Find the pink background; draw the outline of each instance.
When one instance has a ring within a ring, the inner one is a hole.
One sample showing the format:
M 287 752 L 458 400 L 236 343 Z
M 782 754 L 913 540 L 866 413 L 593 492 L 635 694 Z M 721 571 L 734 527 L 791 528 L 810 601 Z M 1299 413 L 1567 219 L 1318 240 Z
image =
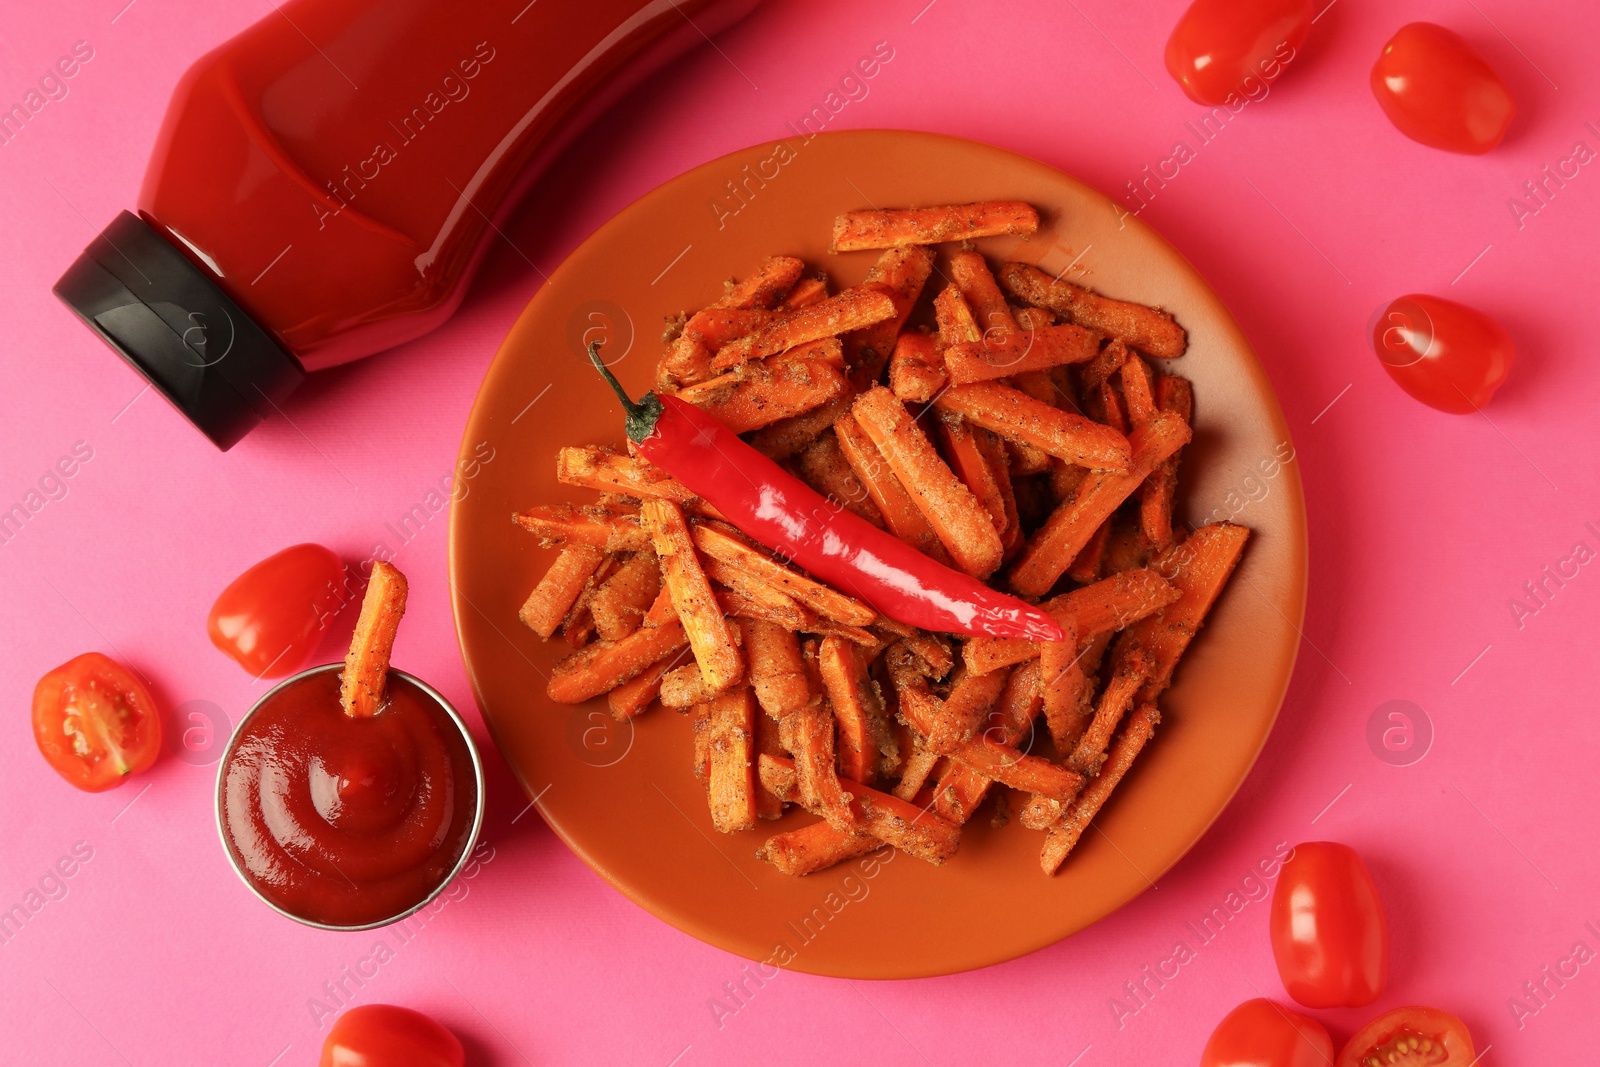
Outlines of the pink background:
M 457 318 L 432 336 L 367 363 L 322 376 L 229 455 L 216 453 L 54 301 L 48 287 L 99 227 L 133 199 L 169 88 L 191 60 L 271 8 L 170 0 L 13 4 L 0 43 L 0 102 L 10 105 L 80 39 L 95 57 L 0 155 L 0 255 L 8 301 L 0 414 L 0 506 L 18 501 L 79 441 L 94 455 L 0 553 L 0 693 L 7 713 L 0 779 L 0 909 L 19 902 L 74 845 L 93 856 L 0 950 L 0 1058 L 10 1063 L 312 1064 L 324 1033 L 307 1003 L 386 940 L 394 954 L 348 998 L 427 1009 L 464 1037 L 475 1063 L 976 1062 L 1037 1057 L 1056 1064 L 1192 1063 L 1215 1021 L 1244 998 L 1283 995 L 1267 946 L 1265 902 L 1250 902 L 1167 984 L 1139 1003 L 1124 991 L 1282 842 L 1333 837 L 1362 849 L 1385 896 L 1394 933 L 1393 982 L 1379 1009 L 1418 1000 L 1456 1010 L 1497 1063 L 1569 1061 L 1600 1002 L 1600 978 L 1585 968 L 1518 1020 L 1507 1001 L 1583 942 L 1600 949 L 1600 854 L 1593 845 L 1593 633 L 1600 583 L 1585 566 L 1519 626 L 1507 602 L 1582 541 L 1600 550 L 1593 426 L 1600 388 L 1592 331 L 1600 175 L 1587 166 L 1520 228 L 1506 201 L 1581 140 L 1600 150 L 1596 12 L 1575 0 L 1529 10 L 1508 0 L 1329 6 L 1290 72 L 1181 169 L 1142 213 L 1208 276 L 1257 348 L 1286 408 L 1308 492 L 1313 564 L 1304 646 L 1278 729 L 1231 809 L 1155 890 L 1073 939 L 1009 964 L 943 979 L 875 984 L 783 974 L 718 1023 L 709 1005 L 743 963 L 655 921 L 591 873 L 546 830 L 491 751 L 485 862 L 414 939 L 305 930 L 267 911 L 240 886 L 217 845 L 210 807 L 214 765 L 165 757 L 151 773 L 105 795 L 67 788 L 33 751 L 26 706 L 40 672 L 93 648 L 138 666 L 168 708 L 204 700 L 234 719 L 263 691 L 206 642 L 203 617 L 214 595 L 246 565 L 291 543 L 315 539 L 359 560 L 452 469 L 463 419 L 499 340 L 546 271 L 611 214 L 658 183 L 714 155 L 784 134 L 881 40 L 895 57 L 830 127 L 907 127 L 964 135 L 1034 155 L 1112 194 L 1169 155 L 1200 112 L 1163 73 L 1160 50 L 1182 3 L 777 2 L 668 70 L 593 129 L 538 190 L 541 210 L 521 213 Z M 1487 159 L 1446 155 L 1405 141 L 1383 119 L 1366 87 L 1367 69 L 1392 30 L 1408 19 L 1436 20 L 1465 34 L 1509 81 L 1522 109 L 1509 141 Z M 1523 362 L 1484 416 L 1442 416 L 1393 387 L 1363 338 L 1376 307 L 1412 290 L 1444 294 L 1493 312 L 1515 335 Z M 480 732 L 448 617 L 442 513 L 396 554 L 414 589 L 396 660 L 456 700 Z M 1388 700 L 1414 701 L 1433 728 L 1432 750 L 1408 767 L 1381 760 L 1367 740 L 1368 718 Z M 1370 1013 L 1322 1013 L 1339 1042 Z M 336 658 L 349 619 L 318 657 Z

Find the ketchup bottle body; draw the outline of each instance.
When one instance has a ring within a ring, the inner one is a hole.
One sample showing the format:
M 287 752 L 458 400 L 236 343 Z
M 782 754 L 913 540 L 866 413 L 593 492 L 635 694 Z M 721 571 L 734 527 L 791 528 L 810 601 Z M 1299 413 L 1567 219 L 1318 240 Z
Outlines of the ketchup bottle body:
M 133 216 L 124 213 L 57 284 L 56 292 L 220 445 L 227 448 L 292 390 L 304 373 L 344 363 L 421 336 L 449 318 L 502 219 L 539 173 L 586 123 L 661 64 L 746 15 L 760 0 L 389 0 L 288 0 L 260 21 L 198 60 L 179 81 L 166 113 Z

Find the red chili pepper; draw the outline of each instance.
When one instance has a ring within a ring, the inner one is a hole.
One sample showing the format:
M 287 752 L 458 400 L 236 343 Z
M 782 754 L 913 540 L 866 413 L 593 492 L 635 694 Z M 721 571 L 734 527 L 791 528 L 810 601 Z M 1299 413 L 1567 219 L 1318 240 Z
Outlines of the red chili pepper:
M 941 564 L 823 496 L 750 446 L 715 418 L 678 398 L 647 393 L 636 404 L 600 360 L 596 346 L 590 347 L 590 358 L 624 404 L 626 432 L 642 456 L 677 479 L 750 537 L 800 565 L 814 577 L 856 597 L 896 622 L 937 631 L 1042 641 L 1062 641 L 1061 626 L 1045 611 Z

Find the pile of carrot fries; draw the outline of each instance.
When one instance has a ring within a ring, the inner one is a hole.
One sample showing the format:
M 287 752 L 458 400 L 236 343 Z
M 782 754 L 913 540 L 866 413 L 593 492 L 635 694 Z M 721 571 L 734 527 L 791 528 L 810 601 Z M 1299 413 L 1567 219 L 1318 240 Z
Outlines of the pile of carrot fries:
M 941 634 L 896 623 L 755 543 L 666 472 L 623 449 L 567 446 L 556 458 L 561 482 L 600 493 L 594 503 L 536 505 L 513 518 L 558 554 L 520 611 L 527 627 L 572 646 L 548 685 L 551 699 L 570 704 L 604 696 L 617 719 L 634 718 L 658 704 L 693 717 L 692 772 L 704 782 L 713 825 L 724 833 L 747 831 L 797 805 L 818 820 L 768 837 L 757 853 L 787 874 L 805 875 L 887 844 L 937 865 L 955 855 L 962 829 L 986 798 L 1042 837 L 1041 867 L 1055 873 L 1160 723 L 1159 698 L 1241 555 L 1249 530 L 1226 522 L 1188 530 L 1173 520 L 1179 458 L 1192 433 L 1191 383 L 1163 368 L 1186 351 L 1187 335 L 1167 312 L 1095 293 L 1019 261 L 992 265 L 972 241 L 1035 232 L 1039 216 L 1028 204 L 993 202 L 912 210 L 848 212 L 834 222 L 835 253 L 877 252 L 864 284 L 831 293 L 827 278 L 793 257 L 774 256 L 704 309 L 678 319 L 658 367 L 656 389 L 704 409 L 830 500 L 945 564 L 1040 605 L 1063 627 L 1062 643 Z

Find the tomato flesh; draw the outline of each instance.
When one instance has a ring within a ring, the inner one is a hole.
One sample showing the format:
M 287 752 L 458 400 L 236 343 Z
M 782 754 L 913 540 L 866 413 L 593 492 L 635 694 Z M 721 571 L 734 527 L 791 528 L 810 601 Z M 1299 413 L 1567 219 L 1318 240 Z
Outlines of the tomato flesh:
M 102 653 L 92 652 L 77 657 L 43 675 L 35 689 L 32 707 L 32 724 L 37 745 L 47 762 L 69 783 L 84 791 L 96 792 L 110 789 L 153 764 L 161 748 L 162 725 L 154 702 L 146 686 L 128 670 Z
M 1484 407 L 1507 378 L 1516 360 L 1516 348 L 1510 336 L 1496 320 L 1470 307 L 1435 296 L 1413 293 L 1388 303 L 1373 325 L 1372 345 L 1389 375 L 1410 395 L 1435 409 L 1454 414 L 1473 413 Z
M 1393 1010 L 1375 1018 L 1354 1035 L 1341 1051 L 1336 1067 L 1468 1067 L 1476 1061 L 1472 1038 L 1464 1023 L 1454 1015 L 1439 1009 L 1411 1005 Z
M 1404 25 L 1385 46 L 1369 75 L 1372 92 L 1390 121 L 1407 137 L 1432 148 L 1467 154 L 1483 154 L 1499 146 L 1516 114 L 1516 103 L 1505 83 L 1463 37 L 1443 27 L 1423 21 Z
M 1208 1040 L 1201 1057 L 1201 1067 L 1328 1067 L 1333 1057 L 1333 1046 L 1327 1031 L 1320 1022 L 1264 998 L 1245 1001 L 1223 1018 Z
M 1192 100 L 1203 105 L 1233 105 L 1243 98 L 1258 99 L 1261 88 L 1275 80 L 1303 44 L 1314 15 L 1311 0 L 1195 0 L 1180 19 L 1166 45 L 1164 60 L 1169 73 Z
M 321 545 L 308 543 L 292 546 L 252 566 L 229 585 L 215 601 L 208 616 L 207 629 L 212 643 L 257 678 L 285 676 L 302 666 L 316 648 L 328 619 L 348 600 L 345 567 L 339 556 Z
M 336 1020 L 323 1046 L 319 1067 L 464 1067 L 465 1057 L 463 1047 L 453 1034 L 426 1014 L 399 1006 L 372 1004 L 351 1008 Z
M 1367 867 L 1353 848 L 1334 842 L 1308 842 L 1296 846 L 1282 868 L 1271 904 L 1270 929 L 1273 952 L 1286 992 L 1298 1003 L 1313 1008 L 1367 1005 L 1384 991 L 1388 973 L 1389 931 L 1382 903 Z

